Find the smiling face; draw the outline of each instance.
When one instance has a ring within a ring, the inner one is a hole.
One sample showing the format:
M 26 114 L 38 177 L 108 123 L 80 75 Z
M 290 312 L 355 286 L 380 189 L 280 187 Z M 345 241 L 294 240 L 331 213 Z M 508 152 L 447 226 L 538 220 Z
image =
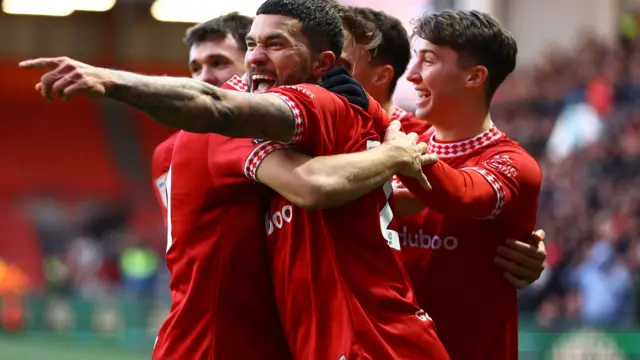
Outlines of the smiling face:
M 414 84 L 418 98 L 416 102 L 416 116 L 425 120 L 441 118 L 446 118 L 446 114 L 452 111 L 456 111 L 456 105 L 462 101 L 468 87 L 469 69 L 459 66 L 459 55 L 452 49 L 447 47 L 435 45 L 415 35 L 412 44 L 414 58 L 408 67 L 407 80 Z
M 317 82 L 325 71 L 333 64 L 335 57 L 332 53 L 327 51 L 318 53 L 312 52 L 309 47 L 308 39 L 302 34 L 300 21 L 289 17 L 278 15 L 258 15 L 255 19 L 247 38 L 247 45 L 248 49 L 245 58 L 245 65 L 251 84 L 251 91 L 260 93 L 268 90 L 273 87 L 311 82 Z

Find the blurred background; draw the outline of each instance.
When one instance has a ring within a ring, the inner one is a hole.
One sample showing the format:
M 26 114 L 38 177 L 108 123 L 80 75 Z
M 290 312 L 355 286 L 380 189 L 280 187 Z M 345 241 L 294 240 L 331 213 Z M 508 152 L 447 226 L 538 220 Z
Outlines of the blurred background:
M 166 239 L 159 208 L 151 190 L 150 159 L 154 147 L 174 131 L 114 102 L 79 98 L 70 103 L 45 101 L 32 89 L 41 74 L 18 69 L 17 61 L 40 56 L 66 55 L 92 64 L 145 73 L 189 76 L 187 64 L 188 49 L 181 41 L 187 27 L 232 10 L 253 14 L 261 1 L 226 2 L 203 0 L 0 0 L 0 120 L 0 360 L 61 359 L 149 359 L 156 331 L 169 310 L 168 275 L 164 262 Z M 638 36 L 640 0 L 431 0 L 350 0 L 343 3 L 380 9 L 399 18 L 410 28 L 410 20 L 428 9 L 464 8 L 494 13 L 515 36 L 520 49 L 518 69 L 498 91 L 492 115 L 499 127 L 536 156 L 545 172 L 537 227 L 547 231 L 548 265 L 540 280 L 520 293 L 520 350 L 522 359 L 640 359 L 640 101 L 640 40 Z M 413 89 L 402 80 L 395 96 L 396 103 L 412 111 Z

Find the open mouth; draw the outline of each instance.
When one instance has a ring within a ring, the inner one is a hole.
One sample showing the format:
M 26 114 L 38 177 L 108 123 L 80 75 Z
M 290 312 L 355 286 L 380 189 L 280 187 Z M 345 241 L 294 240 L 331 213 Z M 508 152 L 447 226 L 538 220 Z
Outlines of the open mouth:
M 418 98 L 421 100 L 427 99 L 431 96 L 431 92 L 429 91 L 417 90 L 416 88 Z
M 276 81 L 276 77 L 274 75 L 261 73 L 254 73 L 256 74 L 251 74 L 250 78 L 251 82 L 251 92 L 260 93 L 266 92 L 266 91 L 275 86 Z

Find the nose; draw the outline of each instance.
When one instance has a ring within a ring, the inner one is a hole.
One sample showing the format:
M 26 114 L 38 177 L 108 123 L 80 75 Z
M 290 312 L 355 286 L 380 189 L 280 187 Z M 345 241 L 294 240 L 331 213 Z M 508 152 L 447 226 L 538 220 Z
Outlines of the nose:
M 197 80 L 205 82 L 215 86 L 219 86 L 221 85 L 218 77 L 213 69 L 207 66 L 205 66 L 196 78 Z
M 245 59 L 249 65 L 263 65 L 267 63 L 268 57 L 265 50 L 263 46 L 259 45 L 252 49 L 247 51 Z
M 416 84 L 420 83 L 422 79 L 420 73 L 418 63 L 418 61 L 414 60 L 409 64 L 409 68 L 408 68 L 406 77 L 409 82 Z

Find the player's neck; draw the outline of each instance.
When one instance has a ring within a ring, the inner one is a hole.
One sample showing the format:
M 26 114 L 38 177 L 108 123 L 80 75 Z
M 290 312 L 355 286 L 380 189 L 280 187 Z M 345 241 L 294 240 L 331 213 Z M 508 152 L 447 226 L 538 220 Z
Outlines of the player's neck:
M 489 112 L 477 113 L 476 116 L 469 116 L 461 113 L 447 119 L 440 124 L 433 124 L 437 140 L 450 142 L 453 141 L 459 141 L 469 139 L 481 134 L 490 129 L 492 123 Z
M 392 102 L 391 98 L 387 98 L 387 99 L 383 101 L 379 101 L 380 104 L 386 113 L 390 116 L 392 115 L 395 109 L 395 108 Z

